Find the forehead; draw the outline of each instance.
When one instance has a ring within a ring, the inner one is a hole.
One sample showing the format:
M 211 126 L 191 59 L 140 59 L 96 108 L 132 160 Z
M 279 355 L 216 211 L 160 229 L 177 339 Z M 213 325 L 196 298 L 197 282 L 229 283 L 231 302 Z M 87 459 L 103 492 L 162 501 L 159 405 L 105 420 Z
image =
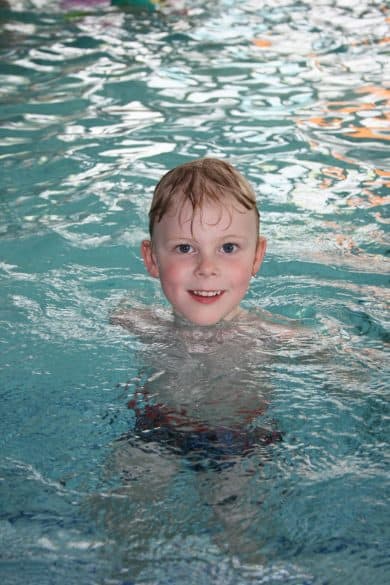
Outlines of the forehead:
M 205 230 L 215 226 L 220 230 L 236 229 L 247 230 L 252 228 L 257 229 L 257 216 L 255 208 L 249 210 L 233 200 L 224 202 L 224 204 L 216 202 L 206 202 L 200 207 L 194 210 L 192 204 L 188 201 L 173 207 L 169 210 L 156 225 L 155 230 L 159 226 L 164 229 L 179 229 L 182 231 L 192 231 L 197 228 Z

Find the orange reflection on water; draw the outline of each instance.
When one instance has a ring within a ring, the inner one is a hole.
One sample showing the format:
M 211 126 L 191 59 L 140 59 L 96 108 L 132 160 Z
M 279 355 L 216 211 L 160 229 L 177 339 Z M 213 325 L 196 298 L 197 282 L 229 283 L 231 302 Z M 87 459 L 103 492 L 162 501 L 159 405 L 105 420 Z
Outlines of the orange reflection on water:
M 270 40 L 266 39 L 262 38 L 264 39 L 253 39 L 253 41 L 252 41 L 255 46 L 262 48 L 266 48 L 271 46 L 272 44 L 272 42 Z
M 354 196 L 347 199 L 347 205 L 351 207 L 376 207 L 386 205 L 390 203 L 390 196 L 383 196 L 377 195 L 369 190 L 363 190 L 362 195 L 360 196 Z
M 390 140 L 390 90 L 379 86 L 363 86 L 356 90 L 356 100 L 325 102 L 322 107 L 324 115 L 310 117 L 305 120 L 301 119 L 296 122 L 300 125 L 307 125 L 323 129 L 344 129 L 343 135 L 351 137 L 355 139 L 374 140 Z M 349 118 L 354 115 L 353 121 Z
M 336 181 L 342 181 L 347 179 L 347 174 L 346 170 L 339 167 L 331 166 L 321 168 L 321 172 L 324 177 L 322 181 L 319 186 L 322 189 L 326 189 L 332 186 Z

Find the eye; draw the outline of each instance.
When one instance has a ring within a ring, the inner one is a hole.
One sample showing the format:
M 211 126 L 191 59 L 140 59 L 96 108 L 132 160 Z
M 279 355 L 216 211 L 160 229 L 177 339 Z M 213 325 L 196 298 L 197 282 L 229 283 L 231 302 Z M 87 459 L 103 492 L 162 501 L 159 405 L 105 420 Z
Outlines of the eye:
M 225 254 L 229 254 L 234 253 L 237 249 L 238 248 L 237 244 L 231 243 L 229 242 L 222 245 L 222 249 Z
M 193 250 L 192 246 L 189 244 L 184 243 L 176 246 L 176 251 L 180 254 L 188 254 L 192 252 Z

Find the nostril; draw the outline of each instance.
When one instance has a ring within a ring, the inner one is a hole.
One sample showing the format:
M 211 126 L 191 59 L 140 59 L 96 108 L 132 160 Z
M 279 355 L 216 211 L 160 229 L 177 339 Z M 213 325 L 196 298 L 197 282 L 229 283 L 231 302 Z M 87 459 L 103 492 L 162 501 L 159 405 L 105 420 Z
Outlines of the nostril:
M 216 264 L 211 261 L 206 259 L 199 262 L 197 269 L 198 274 L 205 275 L 213 274 L 216 273 Z

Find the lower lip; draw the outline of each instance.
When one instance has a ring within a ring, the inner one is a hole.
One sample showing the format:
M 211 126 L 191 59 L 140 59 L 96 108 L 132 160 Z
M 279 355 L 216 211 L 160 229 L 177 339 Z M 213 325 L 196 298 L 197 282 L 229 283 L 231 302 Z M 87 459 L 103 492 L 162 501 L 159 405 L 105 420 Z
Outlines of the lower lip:
M 188 291 L 192 299 L 202 304 L 212 304 L 219 300 L 223 295 L 224 294 L 223 292 L 217 295 L 211 296 L 202 296 L 194 294 L 192 291 Z

